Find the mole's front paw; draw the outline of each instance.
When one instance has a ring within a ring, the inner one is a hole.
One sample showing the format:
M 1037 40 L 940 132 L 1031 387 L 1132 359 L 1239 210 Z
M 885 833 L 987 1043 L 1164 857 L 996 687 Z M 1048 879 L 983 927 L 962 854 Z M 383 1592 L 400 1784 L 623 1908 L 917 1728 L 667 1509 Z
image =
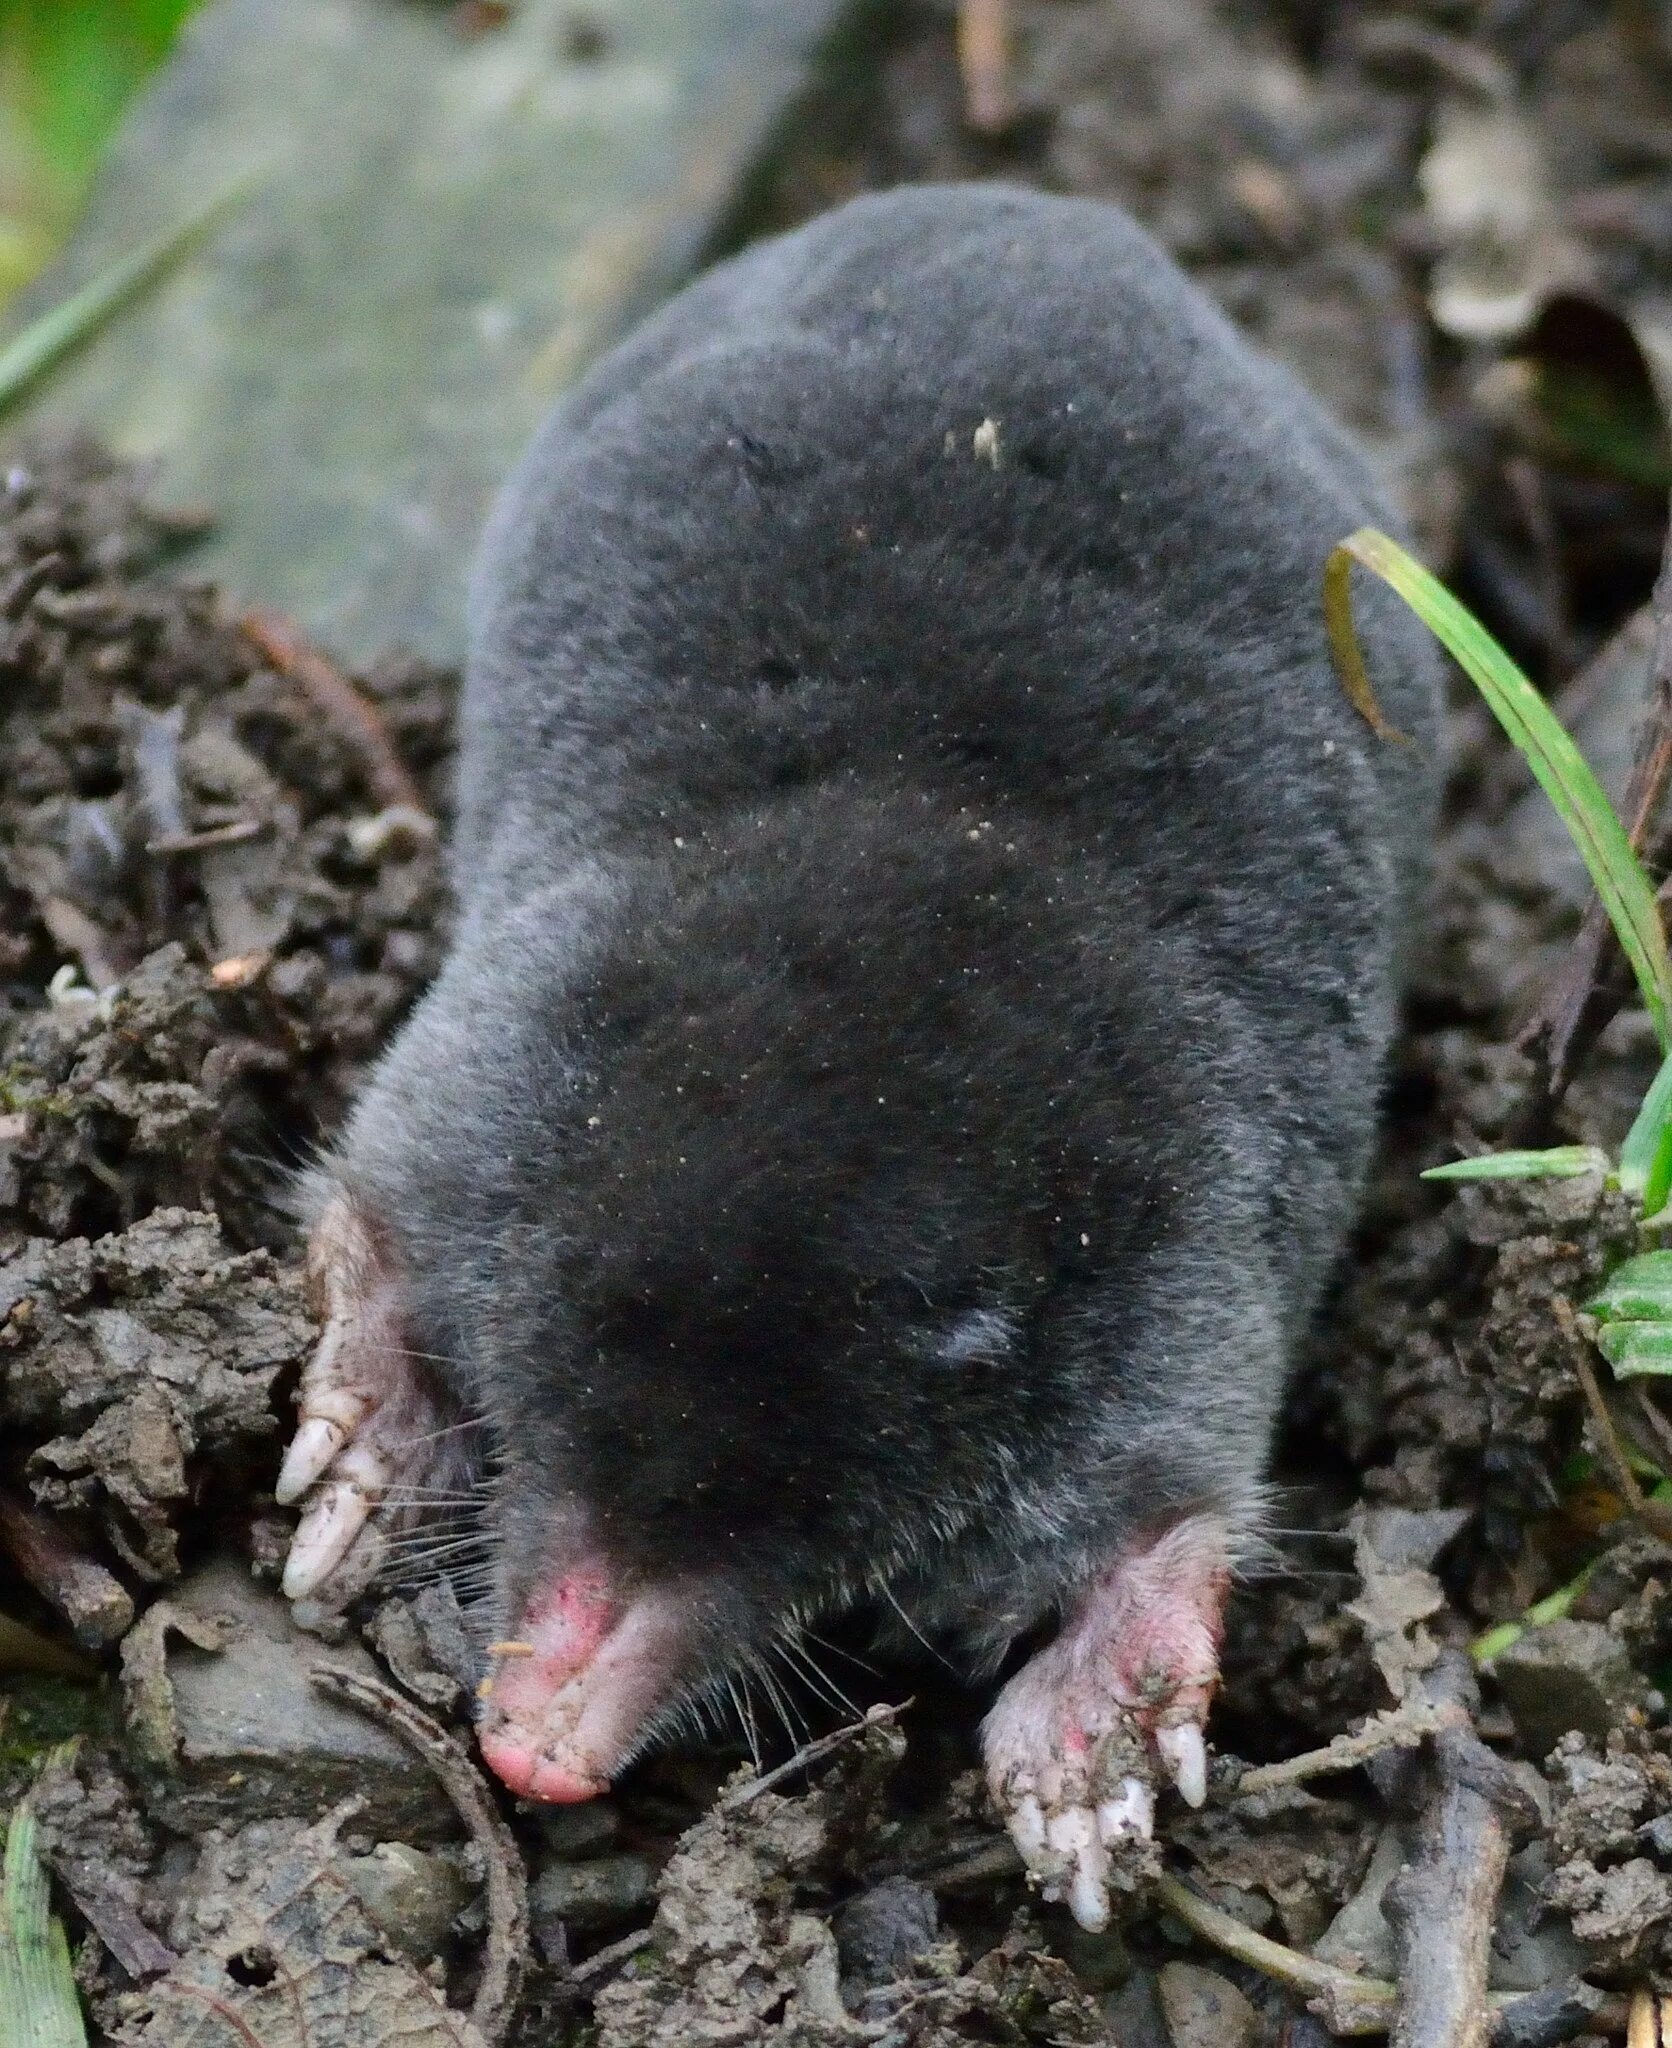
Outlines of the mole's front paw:
M 383 1557 L 385 1538 L 372 1521 L 373 1512 L 395 1491 L 407 1510 L 414 1505 L 413 1482 L 427 1470 L 441 1432 L 439 1410 L 419 1367 L 407 1349 L 398 1309 L 398 1283 L 372 1228 L 341 1195 L 328 1204 L 310 1240 L 308 1267 L 326 1319 L 321 1339 L 304 1372 L 298 1396 L 298 1424 L 274 1489 L 280 1504 L 307 1501 L 289 1553 L 282 1587 L 287 1596 L 328 1610 L 344 1605 L 373 1578 Z
M 1048 1900 L 1065 1900 L 1081 1925 L 1094 1931 L 1108 1923 L 1111 1855 L 1123 1837 L 1152 1834 L 1156 1765 L 1192 1806 L 1205 1798 L 1207 1761 L 1203 1729 L 1214 1684 L 1230 1564 L 1225 1531 L 1206 1517 L 1180 1524 L 1146 1549 L 1131 1552 L 1082 1591 L 1057 1638 L 1037 1654 L 1002 1692 L 982 1729 L 990 1790 L 1029 1869 Z

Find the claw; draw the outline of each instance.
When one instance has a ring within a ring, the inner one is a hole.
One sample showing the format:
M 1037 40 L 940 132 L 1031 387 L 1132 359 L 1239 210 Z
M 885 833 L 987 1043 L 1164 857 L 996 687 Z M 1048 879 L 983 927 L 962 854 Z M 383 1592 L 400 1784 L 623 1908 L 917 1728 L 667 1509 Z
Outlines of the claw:
M 1048 1847 L 1060 1855 L 1072 1859 L 1080 1857 L 1096 1838 L 1089 1813 L 1082 1807 L 1075 1806 L 1049 1816 L 1046 1829 Z
M 1150 1788 L 1135 1776 L 1123 1779 L 1116 1797 L 1101 1803 L 1096 1811 L 1100 1838 L 1106 1845 L 1124 1835 L 1136 1835 L 1147 1838 L 1153 1834 L 1154 1800 Z
M 1207 1758 L 1203 1731 L 1194 1721 L 1158 1729 L 1155 1738 L 1156 1746 L 1164 1766 L 1187 1804 L 1194 1808 L 1202 1807 L 1207 1794 Z
M 1110 1915 L 1107 1881 L 1108 1875 L 1107 1852 L 1094 1840 L 1077 1864 L 1068 1894 L 1069 1907 L 1077 1923 L 1088 1932 L 1100 1932 L 1107 1926 Z
M 275 1488 L 275 1498 L 280 1505 L 293 1505 L 322 1477 L 352 1433 L 353 1424 L 344 1422 L 311 1403 L 283 1460 Z
M 371 1514 L 373 1501 L 352 1481 L 335 1481 L 325 1487 L 307 1510 L 291 1543 L 281 1588 L 287 1598 L 298 1599 L 313 1593 L 341 1563 Z
M 1039 1799 L 1031 1793 L 1023 1796 L 1018 1800 L 1010 1819 L 1010 1831 L 1017 1848 L 1025 1861 L 1032 1863 L 1046 1847 L 1046 1824 Z

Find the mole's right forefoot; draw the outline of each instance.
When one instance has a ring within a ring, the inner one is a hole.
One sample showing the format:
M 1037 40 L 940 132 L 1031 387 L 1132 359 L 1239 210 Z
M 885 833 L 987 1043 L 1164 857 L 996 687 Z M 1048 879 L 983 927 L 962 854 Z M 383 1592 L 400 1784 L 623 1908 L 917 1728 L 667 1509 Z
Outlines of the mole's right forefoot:
M 1121 1836 L 1152 1833 L 1156 1766 L 1193 1806 L 1206 1798 L 1207 1760 L 1203 1729 L 1218 1673 L 1218 1652 L 1231 1565 L 1225 1528 L 1212 1518 L 1198 1517 L 1175 1526 L 1157 1541 L 1127 1554 L 1084 1589 L 1060 1633 L 1007 1685 L 982 1728 L 990 1791 L 1028 1868 L 1048 1899 L 1065 1899 L 1080 1924 L 1094 1931 L 1107 1923 L 1111 1852 Z

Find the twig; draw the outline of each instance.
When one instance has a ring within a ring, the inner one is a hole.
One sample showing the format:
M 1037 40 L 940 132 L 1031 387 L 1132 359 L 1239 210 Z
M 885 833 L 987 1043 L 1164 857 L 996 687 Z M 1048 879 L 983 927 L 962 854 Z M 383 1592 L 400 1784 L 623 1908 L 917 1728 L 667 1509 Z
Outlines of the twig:
M 179 1955 L 144 1923 L 131 1901 L 123 1896 L 111 1874 L 87 1857 L 61 1858 L 49 1850 L 47 1861 L 74 1905 L 127 1976 L 135 1982 L 167 1973 L 179 1963 Z
M 1579 1329 L 1571 1305 L 1558 1295 L 1552 1303 L 1557 1320 L 1570 1339 L 1574 1372 L 1580 1384 L 1611 1478 L 1635 1519 L 1661 1541 L 1672 1542 L 1672 1510 L 1644 1495 L 1590 1361 L 1587 1340 Z
M 388 1685 L 332 1665 L 315 1665 L 309 1674 L 316 1687 L 391 1725 L 431 1767 L 485 1860 L 488 1919 L 487 1953 L 470 2017 L 490 2045 L 504 2038 L 515 2015 L 528 1948 L 528 1910 L 526 1874 L 514 1838 L 489 1797 L 475 1763 L 455 1738 Z
M 803 1746 L 790 1758 L 766 1773 L 750 1778 L 717 1801 L 714 1811 L 723 1814 L 735 1812 L 781 1782 L 844 1746 L 869 1729 L 893 1725 L 914 1703 L 909 1699 L 897 1705 L 878 1704 L 870 1708 L 863 1717 Z
M 1481 1744 L 1472 1724 L 1479 1693 L 1465 1657 L 1448 1653 L 1419 1683 L 1430 1704 L 1447 1721 L 1430 1746 L 1423 1776 L 1427 1780 L 1416 1819 L 1417 1850 L 1389 1887 L 1382 1910 L 1398 1936 L 1400 1998 L 1392 2033 L 1393 2048 L 1486 2048 L 1492 2029 L 1487 1983 L 1491 1938 L 1511 1841 L 1505 1808 L 1520 1795 L 1502 1763 Z
M 135 1618 L 131 1596 L 104 1566 L 72 1549 L 55 1521 L 14 1494 L 0 1490 L 0 1543 L 11 1555 L 24 1578 L 69 1623 L 78 1641 L 89 1650 L 103 1649 L 125 1634 Z
M 150 855 L 183 855 L 242 843 L 261 836 L 271 828 L 266 820 L 243 818 L 200 830 L 161 835 L 146 841 L 145 850 Z
M 38 899 L 36 907 L 42 923 L 56 947 L 79 962 L 91 988 L 101 993 L 115 985 L 120 978 L 120 969 L 108 946 L 105 931 L 76 904 L 64 897 L 49 894 Z
M 615 1972 L 651 1943 L 654 1932 L 653 1927 L 648 1926 L 637 1930 L 609 1945 L 569 1971 L 566 1983 L 578 1988 L 594 1985 Z
M 957 22 L 957 52 L 964 93 L 966 119 L 972 128 L 987 136 L 1001 133 L 1014 119 L 1015 105 L 1010 76 L 1010 29 L 1007 0 L 960 0 Z
M 1164 1872 L 1156 1880 L 1156 1899 L 1204 1942 L 1299 1994 L 1337 2036 L 1385 2035 L 1392 2024 L 1401 1992 L 1394 1983 L 1334 1966 L 1271 1939 L 1212 1903 L 1178 1877 Z M 1614 2003 L 1581 1979 L 1528 1994 L 1493 1993 L 1488 2002 L 1494 2038 L 1527 2048 L 1567 2040 L 1586 2022 L 1599 2031 L 1619 2031 Z M 921 1881 L 933 1891 L 955 1891 L 1021 1874 L 1020 1857 L 1008 1839 L 1001 1838 L 923 1877 Z
M 257 610 L 244 615 L 240 628 L 264 658 L 299 687 L 360 758 L 372 793 L 381 807 L 402 806 L 427 814 L 424 795 L 399 755 L 376 708 L 342 671 L 305 641 L 297 627 L 274 613 Z
M 1238 1799 L 1304 1782 L 1313 1777 L 1357 1767 L 1390 1747 L 1416 1746 L 1440 1726 L 1439 1718 L 1429 1702 L 1414 1699 L 1369 1718 L 1359 1730 L 1335 1736 L 1326 1746 L 1274 1764 L 1245 1769 L 1224 1787 L 1223 1798 Z
M 1177 1918 L 1213 1947 L 1297 1992 L 1316 2008 L 1334 2033 L 1350 2035 L 1380 2034 L 1387 2031 L 1399 1994 L 1391 1982 L 1370 1978 L 1300 1953 L 1261 1934 L 1165 1872 L 1156 1881 L 1157 1897 Z
M 1646 1386 L 1640 1383 L 1634 1388 L 1635 1402 L 1640 1414 L 1655 1440 L 1665 1470 L 1672 1470 L 1672 1424 Z
M 1543 1078 L 1537 1107 L 1542 1113 L 1561 1098 L 1580 1059 L 1620 1007 L 1631 987 L 1602 901 L 1592 897 L 1576 939 L 1518 1043 L 1540 1063 Z M 1588 666 L 1576 688 L 1582 693 L 1623 659 L 1633 658 L 1648 641 L 1649 683 L 1622 809 L 1633 848 L 1641 853 L 1672 776 L 1672 531 L 1669 527 L 1666 549 L 1649 604 L 1612 638 Z M 1658 865 L 1667 850 L 1661 845 L 1651 851 L 1651 865 Z
M 70 1851 L 58 1838 L 50 1814 L 42 1835 L 42 1856 L 75 1906 L 128 1977 L 135 1982 L 170 1971 L 181 1961 L 178 1955 L 140 1918 L 132 1898 L 124 1894 L 117 1875 L 106 1858 Z M 33 1807 L 44 1793 L 68 1785 L 77 1799 L 83 1795 L 76 1768 L 83 1741 L 78 1736 L 57 1746 L 48 1756 L 29 1797 Z

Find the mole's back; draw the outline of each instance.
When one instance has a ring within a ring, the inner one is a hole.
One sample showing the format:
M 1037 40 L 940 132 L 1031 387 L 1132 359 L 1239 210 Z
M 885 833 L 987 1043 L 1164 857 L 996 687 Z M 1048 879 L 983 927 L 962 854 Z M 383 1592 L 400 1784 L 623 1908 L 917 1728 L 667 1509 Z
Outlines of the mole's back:
M 1358 452 L 1287 373 L 1253 350 L 1144 233 L 1114 207 L 999 187 L 928 188 L 861 200 L 717 269 L 648 322 L 560 405 L 508 488 L 489 534 L 475 591 L 460 870 L 466 886 L 514 892 L 528 842 L 591 849 L 676 807 L 687 824 L 815 782 L 889 785 L 903 775 L 978 806 L 991 797 L 1063 814 L 1109 858 L 1200 893 L 1203 834 L 1216 849 L 1215 888 L 1279 895 L 1299 863 L 1421 841 L 1429 814 L 1421 760 L 1375 743 L 1342 699 L 1327 660 L 1317 590 L 1328 548 L 1359 523 L 1391 524 Z M 1435 665 L 1423 631 L 1383 592 L 1361 597 L 1369 657 L 1391 719 L 1428 740 Z

